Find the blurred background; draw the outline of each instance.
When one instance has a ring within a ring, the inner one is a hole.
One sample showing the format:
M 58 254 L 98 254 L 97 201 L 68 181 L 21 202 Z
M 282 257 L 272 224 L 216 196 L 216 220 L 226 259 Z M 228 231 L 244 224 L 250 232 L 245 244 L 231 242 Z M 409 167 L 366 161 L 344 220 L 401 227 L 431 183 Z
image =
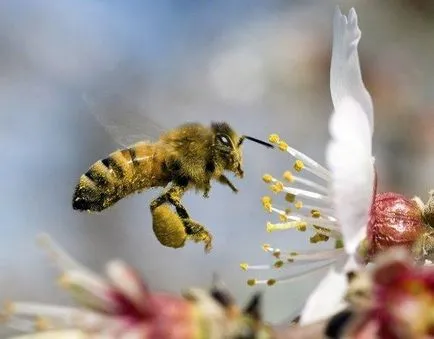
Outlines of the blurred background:
M 309 247 L 307 235 L 294 232 L 268 234 L 265 225 L 270 216 L 262 210 L 260 198 L 269 191 L 260 178 L 266 171 L 278 176 L 293 164 L 291 158 L 250 143 L 244 145 L 246 179 L 235 181 L 241 192 L 235 196 L 225 187 L 215 184 L 207 201 L 193 192 L 186 194 L 184 201 L 193 218 L 208 226 L 215 236 L 213 253 L 205 256 L 202 245 L 190 244 L 180 250 L 165 248 L 158 243 L 152 232 L 149 203 L 160 191 L 154 190 L 124 200 L 100 215 L 74 212 L 71 206 L 72 193 L 80 175 L 95 161 L 119 147 L 91 113 L 94 108 L 118 110 L 119 123 L 129 127 L 149 119 L 166 129 L 187 121 L 229 121 L 238 132 L 265 139 L 271 133 L 279 133 L 288 143 L 324 163 L 324 146 L 328 140 L 327 120 L 332 109 L 329 88 L 329 69 L 334 1 L 251 0 L 247 1 L 153 1 L 71 0 L 51 1 L 8 0 L 0 2 L 0 140 L 2 156 L 1 181 L 0 298 L 65 303 L 70 301 L 55 285 L 56 272 L 34 243 L 39 232 L 48 232 L 79 260 L 100 272 L 108 259 L 120 257 L 138 268 L 152 288 L 176 293 L 189 286 L 207 286 L 216 271 L 242 303 L 254 291 L 245 280 L 256 276 L 239 270 L 240 262 L 267 263 L 273 262 L 261 249 L 262 243 L 270 243 L 284 249 L 304 250 Z M 434 44 L 434 6 L 430 0 L 398 0 L 366 1 L 342 1 L 341 8 L 344 13 L 355 5 L 363 37 L 359 48 L 364 80 L 374 100 L 375 112 L 374 150 L 377 161 L 380 191 L 391 190 L 426 199 L 428 190 L 434 186 L 431 173 L 434 166 Z M 302 280 L 265 289 L 265 314 L 269 321 L 285 320 L 298 308 L 318 280 Z M 297 271 L 295 267 L 285 273 L 266 271 L 262 277 L 278 276 Z M 94 96 L 91 106 L 82 96 L 89 93 Z M 114 97 L 121 98 L 113 105 L 104 100 Z

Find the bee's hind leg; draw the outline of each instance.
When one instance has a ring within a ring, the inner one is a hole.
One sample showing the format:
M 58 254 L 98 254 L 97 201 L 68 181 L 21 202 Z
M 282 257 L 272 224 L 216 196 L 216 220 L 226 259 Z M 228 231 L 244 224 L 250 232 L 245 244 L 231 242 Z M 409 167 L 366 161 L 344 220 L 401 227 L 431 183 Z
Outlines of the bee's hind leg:
M 202 225 L 195 221 L 191 219 L 183 219 L 183 221 L 185 228 L 187 234 L 190 239 L 196 242 L 204 242 L 205 244 L 205 252 L 208 253 L 211 251 L 212 247 L 212 240 L 213 238 L 211 233 Z
M 179 216 L 183 223 L 186 232 L 189 238 L 196 242 L 201 242 L 202 240 L 205 244 L 205 252 L 210 252 L 212 245 L 212 236 L 210 232 L 202 225 L 195 221 L 191 219 L 187 211 L 180 201 L 182 197 L 186 190 L 186 187 L 178 185 L 173 185 L 168 191 L 163 194 L 152 201 L 150 205 L 151 212 L 161 205 L 168 202 L 174 206 L 176 210 L 176 214 Z

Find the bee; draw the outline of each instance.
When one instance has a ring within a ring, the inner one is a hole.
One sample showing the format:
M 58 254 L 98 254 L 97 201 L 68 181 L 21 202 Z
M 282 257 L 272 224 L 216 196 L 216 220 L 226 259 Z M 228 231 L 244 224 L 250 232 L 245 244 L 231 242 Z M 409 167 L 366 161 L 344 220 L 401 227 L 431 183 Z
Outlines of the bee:
M 226 171 L 234 173 L 236 177 L 243 178 L 242 144 L 246 139 L 270 147 L 274 147 L 267 142 L 245 135 L 238 135 L 227 122 L 215 122 L 207 126 L 197 123 L 187 123 L 162 133 L 156 142 L 140 141 L 110 154 L 105 158 L 97 161 L 81 176 L 73 194 L 72 205 L 73 209 L 81 211 L 100 212 L 112 206 L 120 200 L 134 193 L 157 187 L 165 188 L 163 192 L 150 203 L 150 208 L 153 219 L 153 231 L 162 245 L 175 248 L 183 247 L 187 239 L 205 243 L 205 251 L 209 252 L 212 247 L 212 235 L 204 226 L 192 219 L 182 203 L 182 198 L 185 192 L 193 188 L 202 193 L 206 199 L 209 195 L 212 180 L 230 188 L 235 194 L 239 191 L 224 173 Z M 107 123 L 101 122 L 107 127 Z

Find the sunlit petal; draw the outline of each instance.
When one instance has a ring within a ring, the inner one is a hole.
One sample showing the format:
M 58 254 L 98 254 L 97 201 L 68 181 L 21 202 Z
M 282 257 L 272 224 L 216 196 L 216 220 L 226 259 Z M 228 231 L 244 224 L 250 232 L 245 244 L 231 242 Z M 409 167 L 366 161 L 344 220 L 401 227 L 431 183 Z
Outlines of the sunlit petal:
M 372 100 L 363 83 L 361 73 L 357 48 L 361 36 L 361 32 L 358 26 L 357 19 L 357 15 L 354 9 L 350 10 L 348 18 L 342 14 L 339 8 L 336 8 L 334 16 L 333 39 L 333 44 L 330 77 L 330 86 L 332 99 L 335 109 L 345 97 L 352 97 L 361 107 L 369 122 L 369 128 L 372 136 L 374 127 L 373 108 Z
M 310 324 L 328 317 L 336 313 L 345 307 L 345 305 L 342 301 L 344 295 L 347 287 L 347 279 L 345 274 L 336 271 L 334 267 L 329 269 L 327 274 L 316 288 L 311 294 L 308 299 L 301 314 L 300 323 L 302 325 Z
M 354 254 L 361 240 L 365 237 L 374 190 L 374 170 L 370 148 L 365 144 L 368 130 L 368 121 L 361 108 L 353 99 L 347 97 L 340 102 L 331 118 L 329 127 L 332 138 L 328 145 L 326 152 L 326 160 L 332 174 L 331 189 L 334 209 L 340 225 L 346 251 L 350 255 Z

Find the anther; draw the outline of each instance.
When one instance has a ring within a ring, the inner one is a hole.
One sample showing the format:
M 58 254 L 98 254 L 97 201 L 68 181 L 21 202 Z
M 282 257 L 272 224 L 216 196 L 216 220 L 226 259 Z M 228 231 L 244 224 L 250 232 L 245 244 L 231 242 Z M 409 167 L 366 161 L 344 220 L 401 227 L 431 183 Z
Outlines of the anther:
M 262 178 L 265 183 L 271 183 L 273 181 L 273 177 L 269 174 L 264 174 Z
M 243 271 L 247 271 L 249 266 L 247 263 L 242 263 L 241 262 L 240 267 Z
M 279 135 L 277 134 L 271 134 L 268 139 L 270 143 L 276 144 L 277 143 L 280 141 Z
M 257 282 L 257 280 L 255 279 L 248 279 L 247 281 L 247 285 L 250 286 L 255 286 Z
M 344 243 L 342 239 L 336 239 L 335 244 L 335 249 L 340 249 L 344 247 Z
M 301 209 L 303 206 L 303 202 L 299 200 L 300 201 L 295 202 L 294 205 L 296 209 Z
M 283 178 L 289 182 L 292 183 L 294 180 L 294 178 L 291 172 L 289 171 L 285 171 L 283 175 Z
M 298 222 L 296 227 L 298 231 L 303 232 L 305 232 L 307 229 L 307 223 L 305 222 L 299 221 L 301 222 Z
M 284 140 L 283 142 L 282 140 L 278 142 L 278 146 L 281 151 L 286 151 L 288 147 L 288 145 Z
M 270 187 L 273 192 L 277 194 L 278 193 L 282 192 L 284 188 L 284 185 L 279 181 L 277 182 L 273 185 L 270 186 Z
M 302 161 L 298 159 L 298 160 L 295 161 L 294 165 L 294 169 L 298 172 L 299 172 L 305 167 L 303 161 Z
M 272 286 L 276 284 L 276 279 L 268 279 L 267 281 L 267 285 L 270 286 Z
M 273 266 L 276 268 L 281 268 L 283 266 L 284 262 L 281 260 L 277 260 L 274 264 Z
M 294 203 L 296 196 L 294 194 L 290 193 L 286 193 L 285 198 L 286 201 L 290 203 Z
M 280 213 L 279 215 L 279 219 L 281 222 L 285 222 L 288 221 L 288 216 L 284 213 Z
M 311 216 L 314 218 L 320 218 L 321 214 L 319 210 L 312 209 L 311 212 Z
M 281 252 L 279 249 L 277 249 L 273 251 L 273 256 L 277 258 L 280 258 Z

